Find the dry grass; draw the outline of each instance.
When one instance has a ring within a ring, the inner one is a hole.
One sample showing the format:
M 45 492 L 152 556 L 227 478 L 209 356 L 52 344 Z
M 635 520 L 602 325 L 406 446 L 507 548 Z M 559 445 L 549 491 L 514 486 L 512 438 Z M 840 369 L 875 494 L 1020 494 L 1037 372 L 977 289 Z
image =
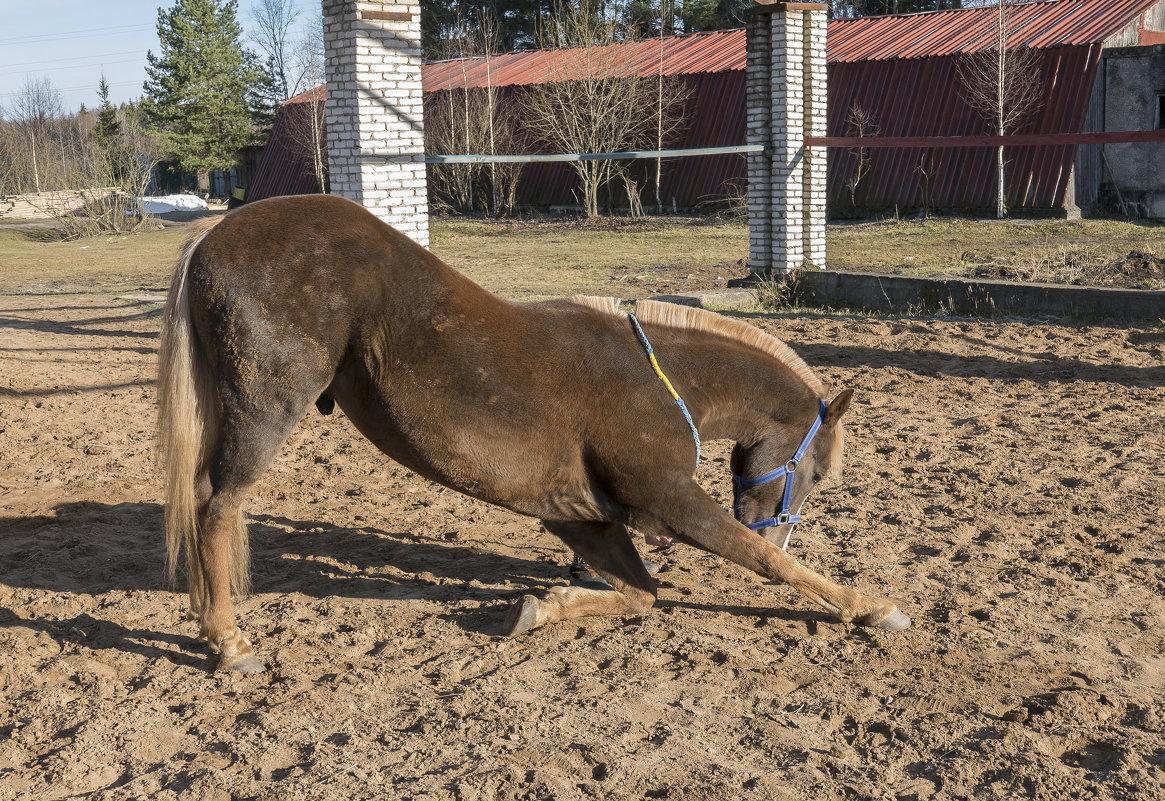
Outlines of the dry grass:
M 921 275 L 975 276 L 1047 282 L 1110 285 L 1112 267 L 1133 252 L 1165 255 L 1165 224 L 1094 219 L 1070 221 L 1058 220 L 976 220 L 940 218 L 925 220 L 865 222 L 830 226 L 827 240 L 828 258 L 830 268 Z M 1123 285 L 1138 286 L 1136 279 Z
M 497 294 L 516 299 L 555 297 L 581 292 L 631 298 L 724 286 L 728 279 L 746 274 L 747 226 L 743 221 L 672 217 L 640 219 L 500 221 L 454 218 L 433 218 L 431 250 Z M 1113 268 L 1134 251 L 1165 256 L 1165 225 L 1098 220 L 1002 222 L 952 219 L 831 225 L 828 232 L 829 267 L 915 274 L 977 275 L 1035 280 L 1162 288 L 1161 282 Z M 0 293 L 114 293 L 141 288 L 165 288 L 184 230 L 179 224 L 128 235 L 64 242 L 36 241 L 27 231 L 0 224 Z
M 504 221 L 444 219 L 433 221 L 431 250 L 481 284 L 504 296 L 516 298 L 556 297 L 580 292 L 633 298 L 649 295 L 653 291 L 684 291 L 683 279 L 697 276 L 718 265 L 730 266 L 747 257 L 747 225 L 741 222 L 726 222 L 708 218 L 649 218 L 637 220 L 601 219 L 596 220 L 526 221 Z M 722 269 L 697 286 L 694 279 L 690 288 L 706 288 L 703 284 L 735 276 Z M 735 271 L 748 274 L 742 266 Z
M 65 241 L 44 241 L 35 229 L 29 230 L 0 225 L 0 294 L 91 293 L 115 293 L 139 288 L 162 289 L 167 287 L 183 234 L 183 226 L 172 226 L 130 234 Z

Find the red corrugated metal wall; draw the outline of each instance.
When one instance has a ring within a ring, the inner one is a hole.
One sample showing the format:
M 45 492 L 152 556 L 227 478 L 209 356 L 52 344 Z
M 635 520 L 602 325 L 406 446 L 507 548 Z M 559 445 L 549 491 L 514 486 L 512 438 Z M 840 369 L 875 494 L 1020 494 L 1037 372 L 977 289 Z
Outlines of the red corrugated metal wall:
M 990 126 L 980 113 L 967 106 L 960 93 L 954 57 L 829 64 L 829 136 L 847 136 L 846 116 L 855 102 L 874 115 L 882 136 L 947 136 L 990 133 Z M 993 148 L 871 149 L 871 171 L 857 190 L 858 207 L 921 207 L 928 191 L 930 206 L 937 208 L 989 208 L 995 204 L 995 153 Z M 1042 52 L 1041 73 L 1047 86 L 1044 104 L 1018 133 L 1049 133 L 1082 130 L 1100 55 L 1100 45 L 1052 48 Z M 743 144 L 745 139 L 744 74 L 731 72 L 684 76 L 692 91 L 686 116 L 692 122 L 676 147 Z M 1075 146 L 1005 149 L 1008 207 L 1036 210 L 1062 208 L 1076 152 Z M 714 198 L 740 194 L 748 181 L 744 156 L 717 156 L 677 159 L 665 163 L 661 195 L 665 207 L 692 208 Z M 519 190 L 519 203 L 543 206 L 572 204 L 575 181 L 569 165 L 548 164 L 527 166 Z M 850 149 L 829 149 L 828 199 L 833 210 L 851 207 L 848 183 L 857 157 Z M 646 177 L 652 166 L 642 162 L 638 167 L 644 204 L 654 204 L 653 184 Z M 926 178 L 919 171 L 920 162 L 930 177 Z
M 881 136 L 947 136 L 993 133 L 987 120 L 963 101 L 954 56 L 923 59 L 842 63 L 829 65 L 829 136 L 851 135 L 845 120 L 854 104 L 873 114 Z M 995 190 L 995 150 L 989 147 L 949 149 L 870 149 L 870 172 L 857 189 L 858 206 L 921 206 L 928 183 L 932 207 L 984 208 L 993 205 Z M 1017 133 L 1045 133 L 1082 131 L 1100 55 L 1100 45 L 1057 48 L 1041 51 L 1041 78 L 1045 85 L 1044 104 Z M 1048 209 L 1061 207 L 1075 157 L 1076 146 L 1005 148 L 1008 205 L 1012 208 Z M 836 209 L 851 205 L 847 182 L 853 174 L 857 157 L 852 149 L 829 149 L 829 199 Z M 922 176 L 920 162 L 930 177 Z
M 308 130 L 312 103 L 300 101 L 302 95 L 282 105 L 273 124 L 272 129 L 245 195 L 248 202 L 278 196 L 321 192 L 312 165 L 311 154 L 304 137 L 296 133 Z M 326 144 L 326 130 L 322 130 L 323 138 Z M 327 159 L 325 151 L 324 162 L 326 169 Z
M 882 136 L 946 136 L 992 132 L 988 123 L 962 100 L 955 63 L 962 52 L 980 48 L 992 21 L 990 8 L 830 22 L 829 29 L 829 136 L 847 136 L 846 116 L 855 102 L 874 115 Z M 1045 104 L 1019 133 L 1082 132 L 1100 56 L 1102 38 L 1133 22 L 1158 0 L 1061 0 L 1018 6 L 1022 24 L 1015 29 L 1020 40 L 1040 45 Z M 665 39 L 666 71 L 690 86 L 686 129 L 664 147 L 691 147 L 744 144 L 744 31 L 726 31 Z M 946 208 L 985 208 L 993 205 L 995 174 L 993 149 L 871 149 L 871 171 L 856 193 L 859 207 L 921 206 L 926 193 L 931 206 Z M 1048 209 L 1062 207 L 1077 150 L 1076 146 L 1009 148 L 1007 202 L 1011 208 Z M 665 162 L 660 197 L 666 207 L 694 208 L 708 200 L 739 194 L 745 186 L 746 169 L 743 155 L 681 158 Z M 309 157 L 287 133 L 307 94 L 288 102 L 282 110 L 248 195 L 251 199 L 314 189 Z M 524 169 L 517 200 L 522 204 L 545 206 L 574 204 L 575 173 L 568 164 L 531 164 Z M 505 53 L 490 62 L 489 76 L 508 94 L 551 73 L 546 53 Z M 488 73 L 482 58 L 425 65 L 423 77 L 430 95 L 437 86 L 474 85 Z M 837 211 L 852 205 L 846 183 L 854 168 L 855 154 L 846 148 L 829 150 L 829 201 Z M 656 68 L 660 44 L 649 42 L 619 46 L 611 63 L 645 74 Z M 645 205 L 655 205 L 652 161 L 634 163 Z M 625 199 L 615 195 L 614 205 L 624 205 Z

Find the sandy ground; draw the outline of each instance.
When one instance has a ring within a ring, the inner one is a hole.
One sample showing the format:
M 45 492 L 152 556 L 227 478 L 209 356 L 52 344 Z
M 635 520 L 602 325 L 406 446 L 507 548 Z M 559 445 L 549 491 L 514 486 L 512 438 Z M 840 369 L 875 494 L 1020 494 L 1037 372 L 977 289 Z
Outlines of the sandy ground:
M 859 397 L 849 415 L 847 472 L 841 484 L 815 496 L 790 548 L 807 564 L 849 585 L 898 598 L 917 625 L 900 634 L 843 627 L 787 587 L 771 585 L 718 558 L 677 547 L 661 552 L 661 601 L 650 616 L 556 624 L 511 641 L 497 636 L 507 606 L 528 589 L 564 582 L 568 554 L 536 524 L 418 479 L 381 456 L 337 414 L 305 418 L 250 502 L 256 590 L 240 604 L 243 625 L 272 669 L 256 677 L 215 673 L 184 617 L 187 599 L 162 581 L 160 483 L 153 459 L 157 306 L 106 298 L 5 297 L 0 306 L 0 798 L 619 799 L 1159 799 L 1165 796 L 1165 481 L 1165 332 L 1147 329 L 958 320 L 752 319 L 795 346 L 833 387 L 855 386 Z M 708 447 L 699 479 L 727 504 L 726 444 Z

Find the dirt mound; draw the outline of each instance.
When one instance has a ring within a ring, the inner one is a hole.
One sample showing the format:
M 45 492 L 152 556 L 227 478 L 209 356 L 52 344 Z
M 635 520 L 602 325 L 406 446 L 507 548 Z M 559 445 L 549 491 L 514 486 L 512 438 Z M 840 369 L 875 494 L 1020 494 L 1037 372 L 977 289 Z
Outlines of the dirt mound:
M 1014 259 L 996 260 L 989 264 L 975 267 L 971 272 L 972 277 L 1076 285 L 1155 290 L 1165 289 L 1165 258 L 1148 252 L 1132 251 L 1125 257 L 1113 260 L 1088 259 L 1074 249 L 1062 248 L 1057 254 L 1043 258 Z
M 1132 251 L 1123 259 L 1097 271 L 1101 285 L 1160 289 L 1165 288 L 1165 257 L 1146 252 Z

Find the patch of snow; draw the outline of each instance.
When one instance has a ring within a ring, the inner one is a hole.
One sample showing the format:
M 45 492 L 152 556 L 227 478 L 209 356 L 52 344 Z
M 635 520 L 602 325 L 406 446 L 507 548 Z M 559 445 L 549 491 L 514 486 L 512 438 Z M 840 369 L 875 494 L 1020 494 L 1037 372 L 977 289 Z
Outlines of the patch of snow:
M 163 214 L 176 211 L 190 211 L 205 210 L 209 207 L 204 200 L 196 195 L 184 194 L 140 198 L 141 207 L 145 213 L 154 214 Z

